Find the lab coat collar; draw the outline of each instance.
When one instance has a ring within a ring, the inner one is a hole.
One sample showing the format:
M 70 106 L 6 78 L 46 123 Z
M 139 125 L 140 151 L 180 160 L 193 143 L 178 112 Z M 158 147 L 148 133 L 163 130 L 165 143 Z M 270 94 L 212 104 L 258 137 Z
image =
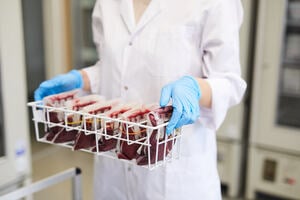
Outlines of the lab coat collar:
M 135 27 L 134 11 L 133 6 L 132 0 L 121 0 L 120 5 L 120 13 L 122 17 L 125 24 L 126 25 L 129 32 L 132 33 Z
M 141 18 L 136 27 L 136 29 L 135 31 L 137 32 L 141 30 L 152 21 L 155 17 L 159 15 L 163 9 L 162 2 L 162 0 L 152 0 L 143 14 Z
M 127 27 L 128 31 L 132 34 L 138 32 L 144 28 L 147 25 L 159 14 L 160 14 L 163 9 L 163 5 L 161 0 L 152 0 L 146 9 L 138 23 L 137 25 L 135 21 L 133 2 L 131 1 L 133 0 L 121 0 L 120 9 L 121 15 L 125 24 Z

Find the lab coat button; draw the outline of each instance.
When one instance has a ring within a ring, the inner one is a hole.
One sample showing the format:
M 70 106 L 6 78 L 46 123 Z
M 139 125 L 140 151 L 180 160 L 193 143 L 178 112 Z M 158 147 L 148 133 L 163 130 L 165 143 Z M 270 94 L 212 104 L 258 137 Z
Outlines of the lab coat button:
M 129 42 L 129 46 L 132 46 L 134 44 L 131 42 Z
M 124 86 L 124 90 L 128 90 L 128 87 L 126 86 Z
M 128 167 L 128 171 L 131 171 L 131 167 Z

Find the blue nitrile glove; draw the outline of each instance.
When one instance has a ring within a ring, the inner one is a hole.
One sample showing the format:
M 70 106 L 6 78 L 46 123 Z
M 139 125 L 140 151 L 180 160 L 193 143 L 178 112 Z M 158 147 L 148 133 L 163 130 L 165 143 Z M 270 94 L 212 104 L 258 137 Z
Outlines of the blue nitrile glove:
M 199 102 L 201 95 L 201 91 L 197 81 L 193 77 L 189 76 L 184 76 L 184 77 L 163 87 L 161 93 L 160 106 L 165 107 L 172 97 L 173 112 L 170 120 L 168 126 L 167 124 L 166 131 L 168 136 L 175 129 L 185 125 L 194 123 L 200 114 Z
M 49 80 L 47 80 L 41 83 L 39 87 L 36 89 L 34 93 L 34 97 L 35 101 L 37 101 L 41 100 L 45 97 L 50 95 L 57 94 L 63 92 L 72 90 L 78 88 L 82 88 L 83 84 L 83 79 L 79 71 L 77 70 L 73 70 L 69 72 L 68 73 L 59 75 Z

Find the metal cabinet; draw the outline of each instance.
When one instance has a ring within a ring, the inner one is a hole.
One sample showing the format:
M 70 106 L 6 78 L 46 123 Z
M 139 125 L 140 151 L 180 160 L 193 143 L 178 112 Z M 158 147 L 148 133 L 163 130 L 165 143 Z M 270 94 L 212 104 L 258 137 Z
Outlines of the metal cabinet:
M 300 195 L 300 178 L 296 171 L 292 173 L 294 168 L 300 168 L 299 158 L 300 159 L 300 0 L 265 0 L 259 2 L 259 9 L 257 35 L 255 57 L 255 63 L 251 112 L 251 132 L 250 143 L 251 149 L 249 158 L 247 196 L 250 198 L 258 197 L 262 194 L 276 194 L 283 199 L 290 198 L 299 199 Z M 275 198 L 273 195 L 270 199 Z

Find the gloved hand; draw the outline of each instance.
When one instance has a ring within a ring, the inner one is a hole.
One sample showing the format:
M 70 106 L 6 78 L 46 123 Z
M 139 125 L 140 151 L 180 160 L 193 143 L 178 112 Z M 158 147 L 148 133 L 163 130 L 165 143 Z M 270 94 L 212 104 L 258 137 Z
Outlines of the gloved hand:
M 36 101 L 38 101 L 49 95 L 56 94 L 78 88 L 82 88 L 83 84 L 83 79 L 79 71 L 77 70 L 73 70 L 69 72 L 68 73 L 59 75 L 49 80 L 45 81 L 40 84 L 39 88 L 35 90 L 34 95 L 35 102 Z
M 201 91 L 198 83 L 193 77 L 189 76 L 185 76 L 180 79 L 176 81 L 169 84 L 162 88 L 160 102 L 160 106 L 165 107 L 172 98 L 173 113 L 170 120 L 166 128 L 167 136 L 175 129 L 188 124 L 194 123 L 200 114 L 199 102 L 201 95 Z

